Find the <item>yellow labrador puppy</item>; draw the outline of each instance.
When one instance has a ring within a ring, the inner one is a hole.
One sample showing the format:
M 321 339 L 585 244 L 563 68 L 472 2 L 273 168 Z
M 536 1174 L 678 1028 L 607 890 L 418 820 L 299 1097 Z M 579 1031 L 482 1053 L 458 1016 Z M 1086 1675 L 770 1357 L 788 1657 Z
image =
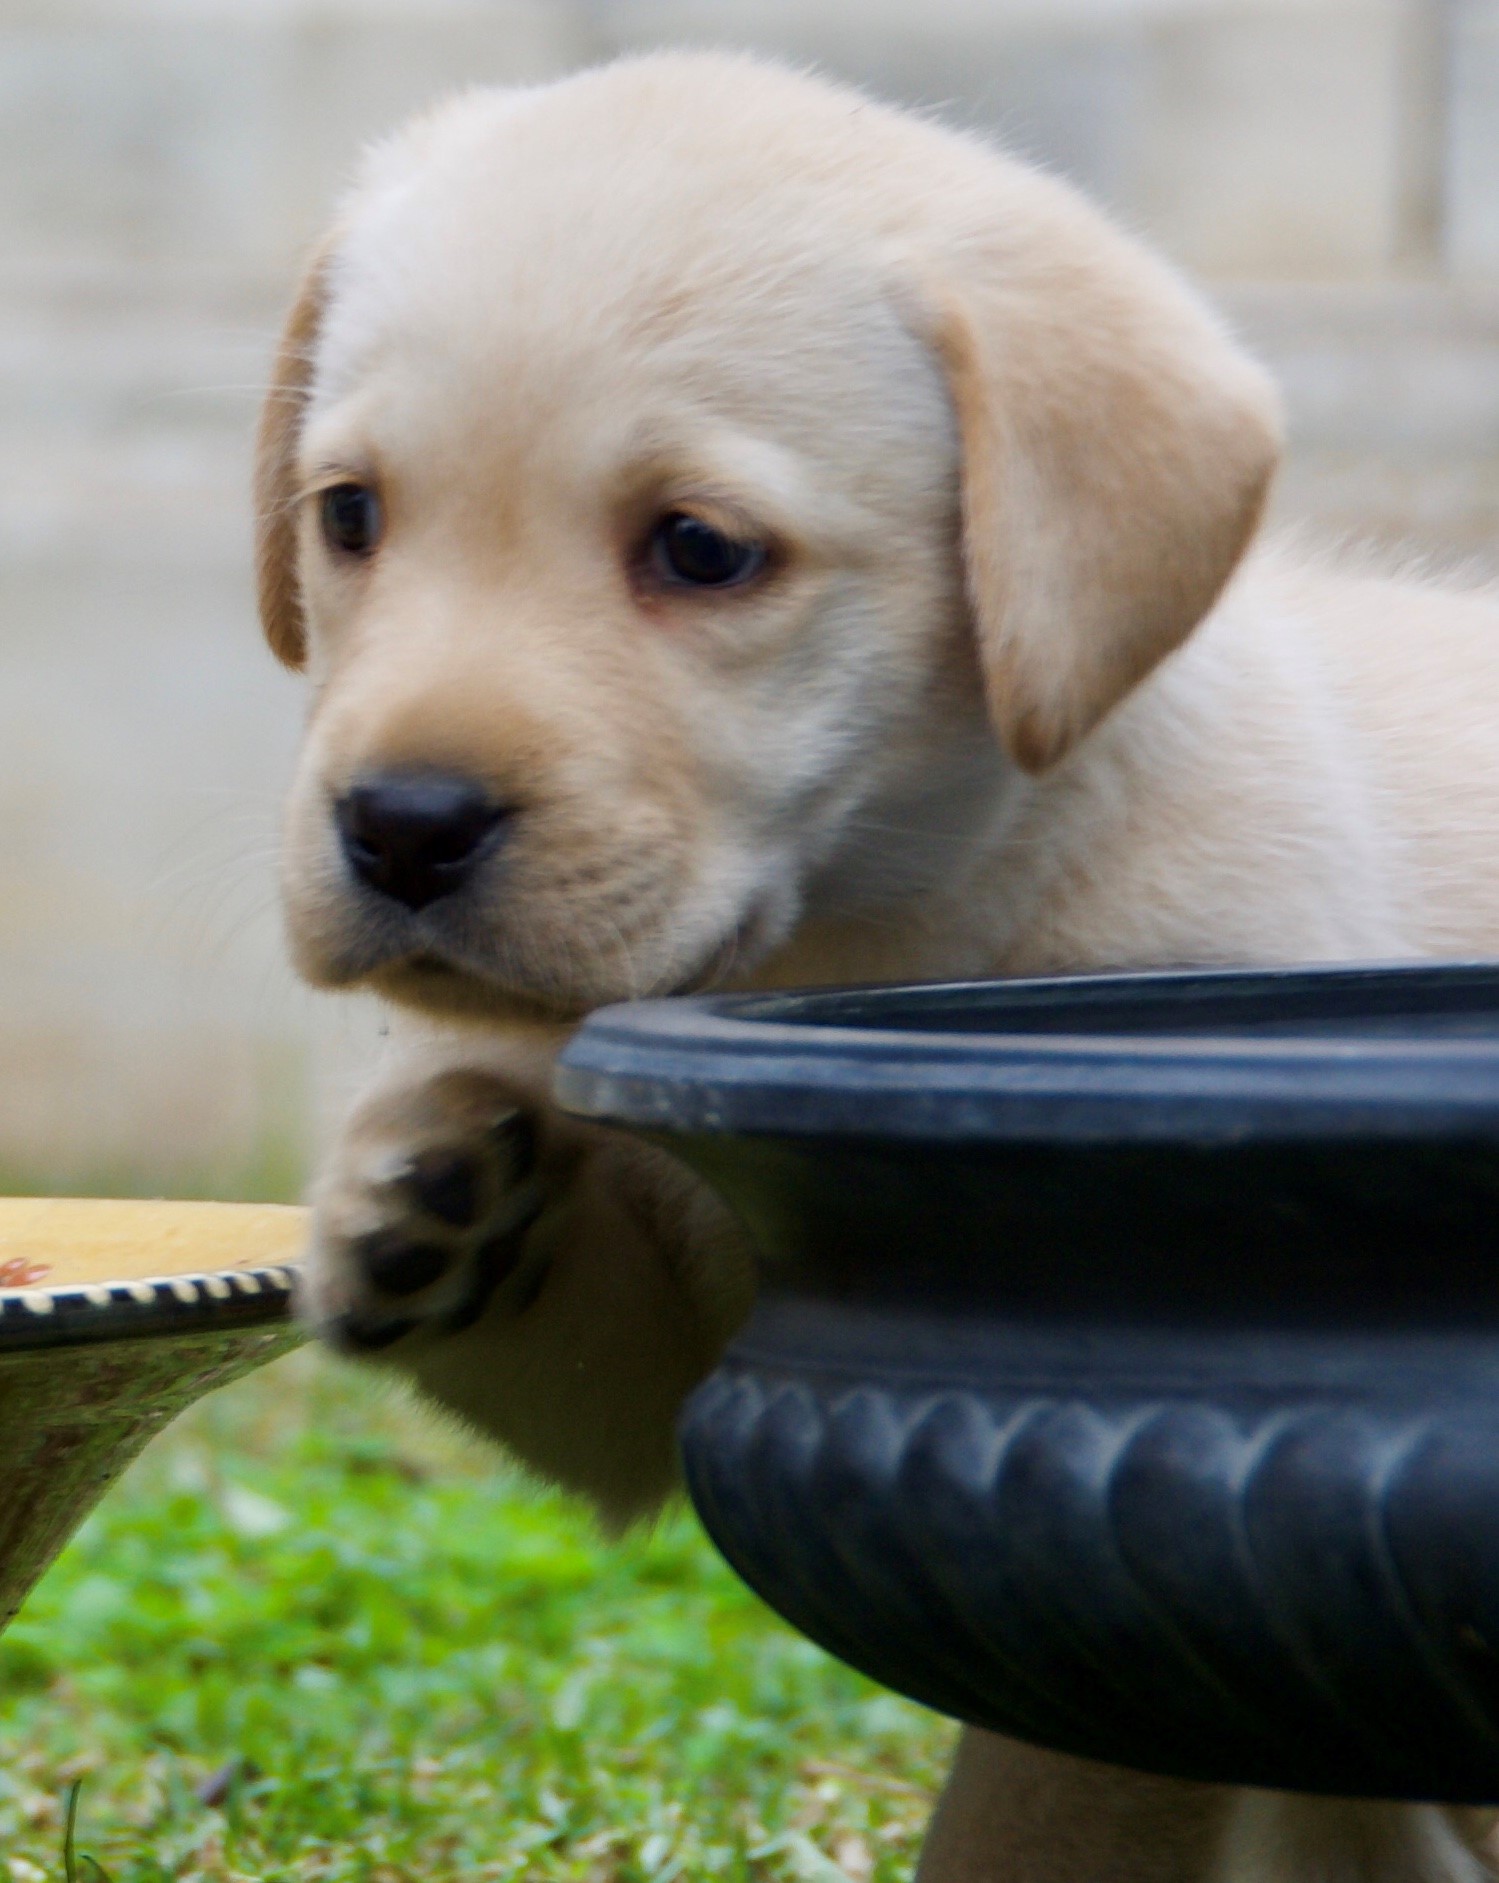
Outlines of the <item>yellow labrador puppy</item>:
M 345 1350 L 374 1354 L 621 1521 L 671 1486 L 674 1412 L 748 1305 L 750 1268 L 734 1227 L 667 1159 L 560 1118 L 548 1103 L 549 1064 L 570 1023 L 597 1003 L 680 989 L 1202 963 L 1470 954 L 1499 949 L 1499 610 L 1491 600 L 1329 574 L 1250 545 L 1278 450 L 1276 396 L 1190 288 L 1065 188 L 966 137 L 751 59 L 672 54 L 625 62 L 545 87 L 464 94 L 374 152 L 304 283 L 262 423 L 259 487 L 263 620 L 276 653 L 309 673 L 312 712 L 286 822 L 285 892 L 297 964 L 315 985 L 375 989 L 400 1013 L 384 1078 L 356 1110 L 319 1184 L 306 1311 Z M 1428 1808 L 1301 1801 L 1118 1773 L 969 1733 L 921 1868 L 927 1883 L 1247 1883 L 1306 1878 L 1422 1883 L 1480 1877 L 1478 1817 Z

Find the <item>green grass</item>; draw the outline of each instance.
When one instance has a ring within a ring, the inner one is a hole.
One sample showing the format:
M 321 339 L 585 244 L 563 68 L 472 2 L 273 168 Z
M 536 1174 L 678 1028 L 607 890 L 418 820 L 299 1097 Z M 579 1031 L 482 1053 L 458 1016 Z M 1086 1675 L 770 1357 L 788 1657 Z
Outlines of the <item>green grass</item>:
M 843 1669 L 779 1624 L 730 1576 L 685 1511 L 619 1543 L 601 1538 L 580 1506 L 533 1488 L 366 1377 L 304 1352 L 204 1402 L 154 1445 L 100 1506 L 0 1641 L 0 1883 L 63 1883 L 66 1792 L 81 1777 L 76 1876 L 97 1883 L 90 1855 L 114 1883 L 438 1883 L 512 1878 L 605 1880 L 898 1878 L 907 1876 L 950 1729 Z M 233 1765 L 222 1804 L 201 1802 L 203 1782 Z

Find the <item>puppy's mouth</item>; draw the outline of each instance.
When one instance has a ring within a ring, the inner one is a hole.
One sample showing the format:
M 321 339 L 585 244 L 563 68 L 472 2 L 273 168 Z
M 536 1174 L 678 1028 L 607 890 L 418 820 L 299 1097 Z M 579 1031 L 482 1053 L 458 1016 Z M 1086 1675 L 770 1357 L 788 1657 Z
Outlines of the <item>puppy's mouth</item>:
M 765 952 L 759 935 L 764 925 L 761 909 L 754 907 L 726 934 L 711 938 L 693 962 L 653 981 L 634 982 L 622 976 L 617 984 L 574 988 L 526 981 L 426 945 L 369 965 L 343 982 L 344 986 L 361 984 L 399 1003 L 443 1016 L 493 1021 L 520 1016 L 572 1023 L 596 1007 L 630 999 L 667 997 L 705 992 L 725 984 Z
M 441 1016 L 493 1021 L 516 1017 L 532 1017 L 555 1021 L 574 1021 L 596 1003 L 558 990 L 523 987 L 426 950 L 384 962 L 361 977 L 363 984 L 398 1003 Z

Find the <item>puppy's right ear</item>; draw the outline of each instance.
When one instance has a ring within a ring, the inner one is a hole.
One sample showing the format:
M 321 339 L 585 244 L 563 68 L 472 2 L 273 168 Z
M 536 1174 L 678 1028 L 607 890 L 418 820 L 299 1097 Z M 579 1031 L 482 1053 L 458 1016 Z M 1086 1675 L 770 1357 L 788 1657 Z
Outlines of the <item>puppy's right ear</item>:
M 276 657 L 291 669 L 301 668 L 305 659 L 305 626 L 297 567 L 297 459 L 311 378 L 313 358 L 327 297 L 330 252 L 325 248 L 311 263 L 284 328 L 257 430 L 254 481 L 256 517 L 256 567 L 260 615 L 265 635 Z

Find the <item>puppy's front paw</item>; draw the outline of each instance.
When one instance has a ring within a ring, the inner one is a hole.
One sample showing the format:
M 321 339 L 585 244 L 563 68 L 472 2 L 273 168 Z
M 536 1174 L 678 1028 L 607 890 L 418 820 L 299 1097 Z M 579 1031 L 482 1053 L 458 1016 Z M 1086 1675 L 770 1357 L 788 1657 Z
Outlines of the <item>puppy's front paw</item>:
M 389 1348 L 411 1336 L 431 1338 L 461 1332 L 494 1301 L 518 1314 L 531 1303 L 545 1278 L 526 1238 L 542 1204 L 534 1118 L 500 1082 L 480 1072 L 449 1071 L 407 1088 L 384 1092 L 355 1113 L 317 1190 L 312 1246 L 304 1274 L 302 1312 L 334 1346 L 361 1355 Z

